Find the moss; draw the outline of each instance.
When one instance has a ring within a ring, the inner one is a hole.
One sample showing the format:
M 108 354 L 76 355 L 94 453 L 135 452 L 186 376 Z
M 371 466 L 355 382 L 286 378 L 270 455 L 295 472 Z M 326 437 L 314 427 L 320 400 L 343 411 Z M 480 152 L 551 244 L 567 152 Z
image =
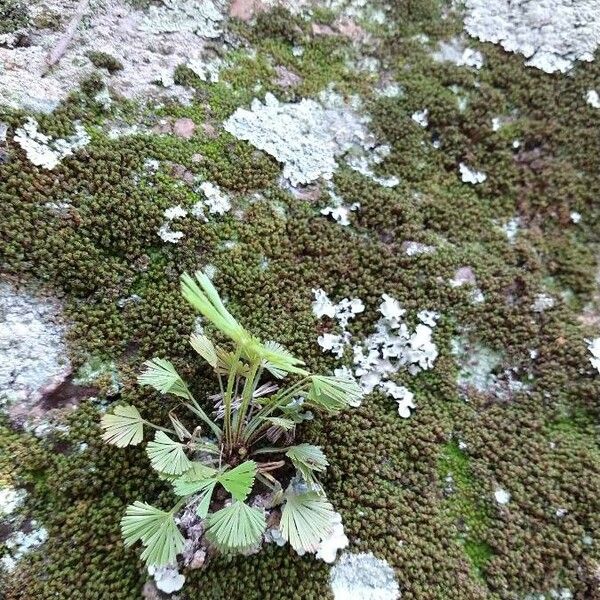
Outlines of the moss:
M 90 51 L 87 55 L 94 66 L 98 68 L 103 68 L 107 70 L 112 74 L 124 68 L 122 62 L 113 56 L 107 53 L 99 51 Z
M 29 17 L 26 4 L 19 0 L 0 0 L 0 34 L 7 34 L 12 32 L 27 25 L 29 21 Z
M 417 410 L 409 420 L 398 419 L 393 401 L 373 393 L 358 410 L 306 427 L 306 439 L 323 446 L 331 463 L 325 483 L 334 506 L 341 511 L 354 551 L 372 551 L 395 568 L 406 600 L 510 600 L 564 585 L 582 598 L 589 594 L 589 565 L 599 560 L 595 511 L 600 485 L 597 433 L 599 378 L 590 364 L 578 311 L 592 298 L 599 236 L 600 146 L 589 130 L 593 115 L 582 100 L 600 77 L 600 62 L 580 64 L 569 77 L 549 76 L 523 66 L 521 57 L 469 40 L 486 55 L 486 65 L 479 71 L 434 62 L 429 55 L 438 40 L 453 36 L 463 27 L 457 18 L 440 19 L 434 2 L 400 3 L 390 14 L 391 32 L 377 31 L 369 54 L 381 60 L 381 71 L 365 75 L 354 71 L 355 61 L 367 52 L 344 39 L 313 36 L 309 22 L 279 10 L 237 27 L 256 48 L 256 57 L 235 49 L 217 85 L 204 82 L 183 66 L 177 70 L 178 82 L 195 88 L 192 105 L 141 109 L 117 102 L 113 113 L 103 113 L 93 100 L 101 82 L 97 79 L 39 122 L 43 132 L 64 138 L 80 119 L 92 134 L 92 143 L 49 172 L 31 165 L 10 135 L 26 116 L 18 111 L 2 111 L 1 119 L 11 127 L 7 140 L 8 161 L 0 166 L 2 272 L 24 279 L 39 278 L 64 298 L 71 356 L 78 366 L 92 353 L 115 360 L 124 383 L 120 398 L 136 405 L 153 421 L 167 420 L 168 404 L 134 385 L 139 364 L 153 355 L 168 356 L 195 385 L 200 398 L 214 392 L 214 383 L 195 361 L 186 339 L 196 317 L 177 292 L 178 274 L 211 264 L 216 268 L 215 281 L 237 318 L 264 339 L 278 339 L 315 369 L 331 369 L 339 363 L 321 352 L 315 340 L 323 327 L 311 314 L 312 288 L 323 287 L 332 298 L 361 297 L 367 308 L 351 325 L 356 340 L 372 332 L 382 292 L 399 298 L 411 320 L 421 308 L 435 309 L 443 316 L 434 336 L 441 353 L 432 372 L 398 378 L 416 393 Z M 30 491 L 27 513 L 49 528 L 50 541 L 20 567 L 8 584 L 7 598 L 138 598 L 145 576 L 137 549 L 123 549 L 117 525 L 125 505 L 136 499 L 170 501 L 142 451 L 121 452 L 101 445 L 96 421 L 108 387 L 102 384 L 99 399 L 85 401 L 68 417 L 69 432 L 44 441 L 5 426 L 0 432 L 1 478 Z M 350 227 L 342 227 L 318 214 L 328 197 L 302 201 L 279 189 L 280 164 L 217 128 L 237 107 L 270 90 L 289 101 L 318 93 L 332 81 L 344 94 L 359 94 L 372 119 L 370 127 L 392 150 L 376 172 L 400 177 L 400 185 L 387 189 L 349 169 L 338 168 L 333 185 L 346 202 L 361 202 Z M 255 557 L 216 561 L 204 572 L 187 573 L 189 598 L 321 598 L 327 592 L 327 566 L 271 546 Z M 230 193 L 235 211 L 206 223 L 189 218 L 180 223 L 185 238 L 177 245 L 164 244 L 156 234 L 168 206 L 191 206 L 198 196 L 194 184 L 175 177 L 174 164 Z M 451 339 L 461 335 L 503 355 L 495 374 L 503 392 L 458 388 Z M 193 118 L 198 130 L 191 140 L 150 132 L 157 119 Z M 101 132 L 112 117 L 147 126 L 150 133 L 110 140 Z M 461 266 L 471 267 L 485 302 L 473 304 L 470 286 L 452 288 L 447 282 Z M 486 183 L 473 187 L 459 180 L 458 163 L 465 161 L 488 174 Z M 293 90 L 278 89 L 273 72 L 278 64 L 298 73 L 303 82 Z M 380 78 L 397 82 L 405 91 L 398 98 L 381 98 L 373 91 Z M 401 244 L 409 239 L 432 245 L 435 253 L 408 257 Z M 530 309 L 536 295 L 544 290 L 556 298 L 555 306 L 541 314 Z M 500 226 L 517 216 L 522 226 L 512 242 Z M 429 126 L 423 129 L 411 120 L 412 112 L 429 109 Z M 499 506 L 492 495 L 497 485 L 511 493 L 509 505 Z M 50 211 L 47 202 L 70 204 L 64 215 Z M 443 493 L 447 472 L 453 472 L 454 493 Z M 491 119 L 502 115 L 509 123 L 492 132 Z M 144 169 L 146 159 L 161 161 L 157 174 Z M 584 216 L 578 225 L 569 218 L 574 209 Z M 428 43 L 412 37 L 423 31 L 431 37 Z M 291 53 L 296 43 L 305 49 L 302 57 Z M 136 293 L 141 302 L 118 303 Z M 526 385 L 520 390 L 507 384 L 515 380 Z M 456 97 L 468 99 L 462 111 Z

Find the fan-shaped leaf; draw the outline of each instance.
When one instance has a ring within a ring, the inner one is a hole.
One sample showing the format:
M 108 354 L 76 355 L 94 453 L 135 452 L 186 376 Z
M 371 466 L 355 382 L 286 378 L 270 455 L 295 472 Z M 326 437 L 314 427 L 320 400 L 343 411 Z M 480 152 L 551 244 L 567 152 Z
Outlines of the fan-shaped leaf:
M 176 371 L 172 363 L 167 360 L 159 358 L 152 358 L 154 359 L 144 362 L 146 369 L 138 378 L 138 382 L 142 385 L 148 385 L 152 387 L 163 394 L 170 393 L 177 396 L 187 398 L 191 397 L 190 393 L 186 385 Z
M 297 367 L 305 363 L 295 357 L 278 342 L 268 341 L 260 346 L 259 353 L 263 360 L 263 366 L 275 377 L 279 379 L 283 378 L 288 372 L 301 373 L 306 373 L 303 369 Z
M 208 484 L 205 489 L 202 490 L 200 501 L 196 509 L 196 513 L 200 518 L 204 519 L 207 517 L 210 504 L 213 492 L 216 485 L 216 480 Z
M 239 501 L 234 501 L 233 503 L 207 517 L 207 527 L 206 536 L 217 548 L 223 551 L 243 551 L 259 543 L 262 535 L 266 528 L 266 521 L 264 511 L 260 509 L 251 507 Z
M 296 423 L 290 419 L 279 417 L 265 417 L 264 420 L 271 423 L 273 425 L 286 431 L 292 430 Z
M 321 540 L 331 534 L 333 527 L 333 519 L 335 514 L 332 506 L 325 497 L 313 492 L 296 493 L 289 488 L 286 492 L 286 500 L 282 513 L 280 527 L 283 538 L 290 543 L 297 552 L 315 552 Z
M 315 483 L 314 472 L 324 472 L 329 464 L 326 457 L 319 446 L 304 443 L 288 448 L 286 454 L 307 483 Z
M 217 366 L 218 360 L 216 349 L 211 340 L 205 336 L 201 335 L 192 335 L 190 338 L 190 342 L 195 351 L 203 358 L 205 359 L 208 364 L 214 368 Z
M 137 502 L 127 507 L 126 514 L 121 521 L 121 527 L 125 545 L 130 546 L 140 539 L 145 547 L 142 557 L 148 565 L 159 566 L 166 566 L 175 562 L 177 554 L 183 550 L 184 540 L 174 521 L 172 513 L 168 513 L 141 502 Z
M 250 460 L 237 466 L 233 469 L 226 471 L 218 476 L 218 480 L 229 493 L 238 501 L 242 502 L 246 499 L 252 488 L 256 474 L 257 466 L 254 461 Z
M 184 452 L 184 445 L 171 439 L 162 431 L 157 431 L 155 435 L 155 440 L 148 443 L 146 451 L 151 461 L 152 467 L 161 473 L 165 473 L 171 475 L 178 475 L 188 470 L 192 464 Z
M 174 480 L 173 484 L 175 493 L 180 496 L 187 496 L 204 490 L 210 485 L 217 482 L 217 477 L 218 471 L 201 463 L 192 463 L 191 468 L 180 477 Z
M 143 438 L 143 420 L 139 412 L 134 406 L 128 405 L 116 407 L 113 414 L 104 414 L 101 420 L 101 426 L 104 430 L 102 438 L 105 442 L 121 447 L 139 444 Z
M 349 405 L 356 404 L 363 394 L 356 380 L 339 377 L 315 375 L 311 377 L 311 385 L 307 400 L 312 403 L 331 412 L 337 412 Z

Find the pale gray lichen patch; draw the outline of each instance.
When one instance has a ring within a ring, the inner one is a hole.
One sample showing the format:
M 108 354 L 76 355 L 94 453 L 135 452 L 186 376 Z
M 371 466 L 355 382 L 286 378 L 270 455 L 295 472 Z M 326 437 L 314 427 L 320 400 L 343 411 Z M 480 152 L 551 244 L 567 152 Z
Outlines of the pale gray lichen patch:
M 345 552 L 331 570 L 330 575 L 330 586 L 335 600 L 397 600 L 400 596 L 400 591 L 393 569 L 385 560 L 377 558 L 371 553 L 354 554 Z
M 467 47 L 462 39 L 458 38 L 454 38 L 448 41 L 443 41 L 439 43 L 436 51 L 432 54 L 432 58 L 438 62 L 450 62 L 458 66 L 465 66 L 472 67 L 479 70 L 484 64 L 484 57 L 480 51 Z
M 60 319 L 60 305 L 54 300 L 40 299 L 26 293 L 16 291 L 10 284 L 0 284 L 0 404 L 9 404 L 25 410 L 33 405 L 63 382 L 72 371 L 64 339 L 65 326 Z
M 14 570 L 20 560 L 28 553 L 36 549 L 48 539 L 48 531 L 43 527 L 38 527 L 35 521 L 30 522 L 31 529 L 28 531 L 18 531 L 12 534 L 6 539 L 4 543 L 8 552 L 0 558 L 0 568 L 10 572 Z
M 557 71 L 565 72 L 571 69 L 577 60 L 592 62 L 594 53 L 600 42 L 600 0 L 581 0 L 577 2 L 570 0 L 499 0 L 492 2 L 488 0 L 466 0 L 465 29 L 470 35 L 485 41 L 500 44 L 506 51 L 520 53 L 528 59 L 525 65 L 535 67 L 549 73 Z
M 224 3 L 207 0 L 200 2 L 196 0 L 162 0 L 161 5 L 151 5 L 146 16 L 141 21 L 139 26 L 140 30 L 152 33 L 170 33 L 186 31 L 190 31 L 207 38 L 215 38 L 220 36 L 222 32 L 221 26 L 224 16 L 222 12 Z
M 49 113 L 76 88 L 82 80 L 97 69 L 89 58 L 90 51 L 99 51 L 112 55 L 124 66 L 121 70 L 111 73 L 104 71 L 110 92 L 129 99 L 138 100 L 173 98 L 183 103 L 191 101 L 193 93 L 186 88 L 173 84 L 173 72 L 178 65 L 190 63 L 196 65 L 205 63 L 206 41 L 220 35 L 224 21 L 225 7 L 217 1 L 198 2 L 193 0 L 178 2 L 168 0 L 145 11 L 136 9 L 132 4 L 123 0 L 105 0 L 92 3 L 59 62 L 48 72 L 47 56 L 61 41 L 65 30 L 32 29 L 29 36 L 30 45 L 8 44 L 0 45 L 0 103 L 13 108 Z M 76 10 L 78 0 L 46 0 L 47 9 L 65 16 L 65 24 Z M 215 79 L 212 71 L 209 79 Z
M 75 133 L 67 139 L 53 138 L 44 134 L 38 130 L 38 124 L 36 120 L 29 117 L 23 126 L 16 129 L 14 139 L 25 152 L 29 160 L 35 165 L 50 170 L 54 168 L 65 158 L 72 155 L 76 151 L 88 145 L 91 139 L 81 124 L 75 124 Z
M 322 95 L 320 103 L 310 99 L 304 99 L 297 103 L 282 103 L 269 92 L 265 97 L 264 103 L 257 99 L 252 102 L 250 109 L 240 108 L 224 122 L 224 128 L 238 139 L 245 140 L 274 157 L 283 164 L 283 176 L 294 186 L 308 184 L 320 178 L 331 179 L 338 166 L 337 159 L 354 147 L 360 149 L 375 147 L 374 142 L 365 125 L 366 120 L 360 117 L 353 108 L 345 105 L 334 94 Z

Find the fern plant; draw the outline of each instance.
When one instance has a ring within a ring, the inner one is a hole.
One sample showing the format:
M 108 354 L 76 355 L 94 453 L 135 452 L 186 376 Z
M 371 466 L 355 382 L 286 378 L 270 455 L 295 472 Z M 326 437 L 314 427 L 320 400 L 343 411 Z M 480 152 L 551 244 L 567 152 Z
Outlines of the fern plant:
M 146 428 L 155 429 L 154 439 L 147 443 L 146 450 L 151 466 L 170 483 L 179 501 L 168 512 L 138 501 L 128 507 L 121 523 L 125 544 L 129 546 L 139 541 L 145 546 L 142 557 L 150 567 L 172 566 L 187 543 L 177 524 L 183 511 L 193 510 L 201 526 L 203 547 L 227 553 L 245 553 L 259 548 L 267 526 L 267 511 L 274 511 L 279 518 L 279 535 L 300 553 L 315 552 L 321 542 L 331 534 L 336 516 L 317 478 L 329 465 L 320 447 L 306 443 L 292 444 L 296 428 L 307 416 L 306 410 L 335 414 L 346 407 L 360 403 L 361 391 L 354 380 L 308 373 L 302 362 L 276 342 L 263 343 L 243 328 L 227 310 L 207 275 L 198 271 L 193 278 L 185 273 L 180 279 L 183 297 L 231 341 L 231 347 L 217 346 L 205 335 L 191 335 L 190 345 L 214 371 L 220 387 L 214 411 L 206 410 L 194 397 L 169 360 L 157 358 L 147 361 L 138 382 L 179 399 L 178 405 L 169 412 L 170 428 L 147 422 L 135 407 L 123 404 L 102 418 L 103 438 L 107 443 L 122 447 L 141 444 Z M 267 375 L 281 381 L 290 374 L 297 380 L 289 387 L 261 382 Z M 190 431 L 175 413 L 181 407 L 189 412 L 187 421 L 198 424 Z

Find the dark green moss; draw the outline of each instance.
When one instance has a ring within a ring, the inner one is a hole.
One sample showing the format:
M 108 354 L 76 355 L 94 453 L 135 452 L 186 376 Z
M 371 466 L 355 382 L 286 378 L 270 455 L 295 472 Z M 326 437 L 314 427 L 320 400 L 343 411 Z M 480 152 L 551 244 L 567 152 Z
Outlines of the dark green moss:
M 25 3 L 20 0 L 0 0 L 0 34 L 12 33 L 14 31 L 27 25 L 29 21 L 28 11 Z
M 317 335 L 331 326 L 311 314 L 312 288 L 323 287 L 332 298 L 361 297 L 367 308 L 350 326 L 356 341 L 373 331 L 382 292 L 399 298 L 412 324 L 419 309 L 434 309 L 442 315 L 434 337 L 440 351 L 434 370 L 411 377 L 401 371 L 397 379 L 416 393 L 417 410 L 408 421 L 398 418 L 394 401 L 373 393 L 360 408 L 330 420 L 316 420 L 303 431 L 306 440 L 323 445 L 331 464 L 324 482 L 334 505 L 342 513 L 353 551 L 372 551 L 395 568 L 405 600 L 512 600 L 566 585 L 577 598 L 590 598 L 592 564 L 599 559 L 597 507 L 600 490 L 600 460 L 596 426 L 600 383 L 583 339 L 593 334 L 578 321 L 582 305 L 594 313 L 595 272 L 600 226 L 600 145 L 590 128 L 596 118 L 583 100 L 600 78 L 600 62 L 578 65 L 569 77 L 551 76 L 523 67 L 523 58 L 471 40 L 486 56 L 486 65 L 479 71 L 434 62 L 429 55 L 438 40 L 450 38 L 463 28 L 459 19 L 438 17 L 443 6 L 426 1 L 397 4 L 389 14 L 390 33 L 369 27 L 376 40 L 369 52 L 381 62 L 381 72 L 357 73 L 352 67 L 366 52 L 341 36 L 314 36 L 310 22 L 280 10 L 257 17 L 256 24 L 235 26 L 256 48 L 256 57 L 234 50 L 218 84 L 203 82 L 185 66 L 177 69 L 176 80 L 195 89 L 190 107 L 167 103 L 157 111 L 118 104 L 115 110 L 126 122 L 145 125 L 149 133 L 109 140 L 100 130 L 107 116 L 92 99 L 103 85 L 97 77 L 50 115 L 37 117 L 43 132 L 61 137 L 70 135 L 78 118 L 91 130 L 93 142 L 50 172 L 31 165 L 10 135 L 27 115 L 6 110 L 8 163 L 0 165 L 1 271 L 25 279 L 40 278 L 64 297 L 71 355 L 77 366 L 93 353 L 116 361 L 124 385 L 120 399 L 134 403 L 150 420 L 165 421 L 172 404 L 135 386 L 139 364 L 154 355 L 171 357 L 202 399 L 215 391 L 215 383 L 198 364 L 186 340 L 196 317 L 178 293 L 178 274 L 211 264 L 216 268 L 215 281 L 236 317 L 263 339 L 277 339 L 319 371 L 338 365 L 315 344 Z M 69 432 L 44 441 L 6 428 L 0 432 L 0 465 L 4 480 L 30 490 L 26 513 L 49 528 L 50 542 L 21 565 L 6 587 L 6 599 L 85 598 L 138 598 L 145 576 L 137 548 L 124 550 L 117 525 L 126 504 L 139 499 L 169 504 L 166 488 L 155 478 L 142 451 L 107 448 L 98 439 L 99 404 L 109 387 L 100 381 L 100 399 L 86 401 L 68 417 Z M 269 90 L 290 101 L 320 92 L 332 80 L 343 94 L 359 93 L 378 139 L 390 145 L 390 153 L 376 169 L 379 175 L 399 177 L 400 184 L 390 190 L 341 166 L 333 181 L 344 201 L 361 203 L 349 227 L 342 227 L 318 213 L 330 201 L 326 194 L 309 202 L 293 198 L 277 186 L 282 167 L 275 160 L 218 129 L 233 110 Z M 186 573 L 188 598 L 322 598 L 328 593 L 327 566 L 270 546 L 257 556 L 215 561 L 206 571 Z M 176 245 L 165 244 L 157 235 L 165 208 L 179 204 L 189 208 L 199 196 L 195 188 L 200 180 L 211 180 L 232 195 L 233 212 L 206 222 L 189 218 L 177 223 L 185 237 Z M 459 335 L 502 355 L 495 373 L 498 388 L 458 389 L 451 339 Z M 193 118 L 198 130 L 191 140 L 151 132 L 158 119 Z M 473 304 L 471 286 L 453 287 L 447 282 L 465 265 L 472 269 L 485 301 Z M 487 181 L 475 187 L 462 182 L 457 169 L 461 161 L 487 173 Z M 278 89 L 274 67 L 282 65 L 303 79 L 296 89 Z M 373 91 L 384 80 L 396 81 L 405 92 L 397 98 L 382 98 Z M 430 244 L 435 252 L 410 257 L 402 247 L 405 240 Z M 531 310 L 537 294 L 552 294 L 556 305 L 542 313 Z M 517 216 L 521 225 L 515 239 L 509 242 L 501 226 Z M 511 501 L 502 507 L 493 498 L 497 486 L 510 491 Z M 428 108 L 429 127 L 417 126 L 410 114 Z M 492 132 L 491 119 L 502 115 L 509 122 Z M 46 205 L 68 201 L 68 210 L 56 213 Z M 335 25 L 333 14 L 317 14 L 320 24 Z M 147 159 L 161 162 L 157 173 L 145 168 Z M 571 221 L 572 210 L 584 215 L 579 225 Z M 452 473 L 453 492 L 445 491 L 447 474 Z M 291 53 L 296 43 L 305 49 L 302 57 Z M 183 170 L 192 175 L 191 183 L 176 175 Z M 122 303 L 134 293 L 140 301 Z M 429 43 L 413 36 L 425 32 Z
M 103 68 L 109 71 L 111 74 L 123 69 L 123 65 L 122 62 L 113 56 L 107 53 L 99 51 L 90 51 L 87 55 L 94 66 L 98 68 Z

